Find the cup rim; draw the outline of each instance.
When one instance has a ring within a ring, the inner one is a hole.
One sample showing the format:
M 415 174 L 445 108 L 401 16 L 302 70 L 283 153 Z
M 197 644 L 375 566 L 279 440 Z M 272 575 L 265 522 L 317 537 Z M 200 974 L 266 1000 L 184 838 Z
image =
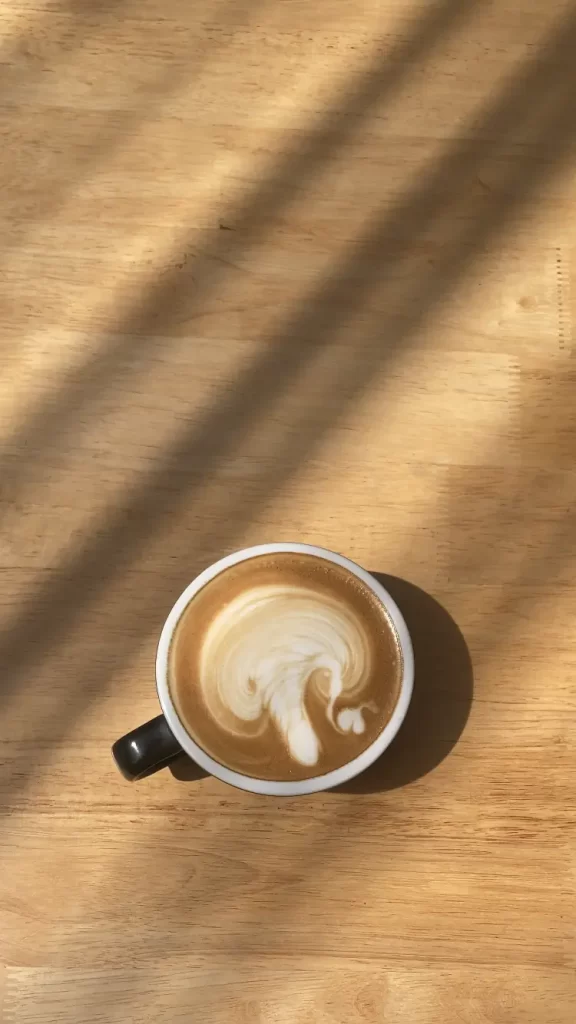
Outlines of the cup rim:
M 341 785 L 367 769 L 388 747 L 396 735 L 406 715 L 413 691 L 414 671 L 414 658 L 411 638 L 403 616 L 395 601 L 379 581 L 363 568 L 344 556 L 323 547 L 308 544 L 283 542 L 260 544 L 239 550 L 218 560 L 198 575 L 184 590 L 173 606 L 164 624 L 159 640 L 156 659 L 156 681 L 159 700 L 168 725 L 185 752 L 202 768 L 211 775 L 240 789 L 262 795 L 285 796 L 307 795 Z M 397 632 L 403 658 L 403 671 L 399 696 L 390 720 L 371 744 L 351 761 L 327 773 L 302 780 L 288 781 L 265 780 L 240 773 L 223 765 L 212 757 L 192 738 L 179 717 L 168 687 L 168 660 L 171 641 L 177 624 L 184 610 L 198 591 L 207 583 L 232 566 L 251 558 L 274 553 L 301 553 L 323 558 L 347 569 L 369 587 L 383 605 Z

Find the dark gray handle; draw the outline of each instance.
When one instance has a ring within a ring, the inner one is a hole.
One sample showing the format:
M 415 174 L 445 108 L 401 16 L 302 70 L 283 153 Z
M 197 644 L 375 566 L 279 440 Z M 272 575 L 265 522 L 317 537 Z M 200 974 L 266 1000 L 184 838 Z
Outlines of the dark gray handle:
M 118 769 L 130 781 L 136 781 L 154 773 L 166 766 L 182 754 L 182 747 L 172 733 L 164 716 L 161 714 L 117 740 L 112 747 L 112 753 Z

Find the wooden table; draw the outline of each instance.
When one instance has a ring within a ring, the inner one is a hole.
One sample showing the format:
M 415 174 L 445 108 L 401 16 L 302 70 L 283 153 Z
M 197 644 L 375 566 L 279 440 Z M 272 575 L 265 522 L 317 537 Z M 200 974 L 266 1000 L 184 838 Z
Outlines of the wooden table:
M 333 2 L 217 0 L 5 0 L 0 16 L 0 165 L 2 600 L 0 935 L 6 1024 L 573 1024 L 576 1019 L 575 783 L 576 381 L 572 328 L 576 138 L 576 9 L 559 0 Z M 157 712 L 153 675 L 155 644 L 164 618 L 182 587 L 211 560 L 240 546 L 273 539 L 297 539 L 335 548 L 388 577 L 414 632 L 418 667 L 416 700 L 405 730 L 381 764 L 346 790 L 286 802 L 239 793 L 214 780 L 184 781 L 165 772 L 131 787 L 114 770 L 108 748 L 118 735 Z

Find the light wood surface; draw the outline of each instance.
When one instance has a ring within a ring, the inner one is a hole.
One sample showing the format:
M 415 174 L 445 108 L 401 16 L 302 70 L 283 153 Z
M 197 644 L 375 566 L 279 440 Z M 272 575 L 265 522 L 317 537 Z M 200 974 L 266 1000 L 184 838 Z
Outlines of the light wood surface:
M 576 367 L 572 334 L 576 182 L 576 8 L 563 1 L 265 0 L 6 0 L 0 11 L 0 453 L 2 609 L 1 682 L 0 998 L 6 1024 L 381 1024 L 573 1024 L 576 1019 L 576 688 Z M 157 635 L 176 595 L 203 566 L 236 547 L 277 538 L 320 543 L 405 582 L 390 582 L 414 630 L 418 668 L 415 706 L 404 732 L 381 765 L 345 790 L 286 802 L 239 793 L 212 779 L 185 782 L 166 771 L 132 787 L 115 772 L 108 749 L 114 738 L 157 712 L 152 666 Z

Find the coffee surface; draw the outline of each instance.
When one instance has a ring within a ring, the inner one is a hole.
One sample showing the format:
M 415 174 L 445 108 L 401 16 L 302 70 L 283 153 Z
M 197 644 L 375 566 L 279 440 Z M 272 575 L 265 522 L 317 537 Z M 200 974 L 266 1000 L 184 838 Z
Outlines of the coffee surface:
M 349 571 L 325 559 L 306 554 L 276 553 L 250 558 L 224 571 L 195 594 L 178 621 L 169 653 L 169 688 L 179 717 L 194 740 L 218 762 L 242 774 L 274 781 L 292 781 L 322 775 L 351 761 L 372 743 L 391 717 L 399 695 L 402 672 L 402 656 L 396 632 L 386 612 L 372 591 Z

